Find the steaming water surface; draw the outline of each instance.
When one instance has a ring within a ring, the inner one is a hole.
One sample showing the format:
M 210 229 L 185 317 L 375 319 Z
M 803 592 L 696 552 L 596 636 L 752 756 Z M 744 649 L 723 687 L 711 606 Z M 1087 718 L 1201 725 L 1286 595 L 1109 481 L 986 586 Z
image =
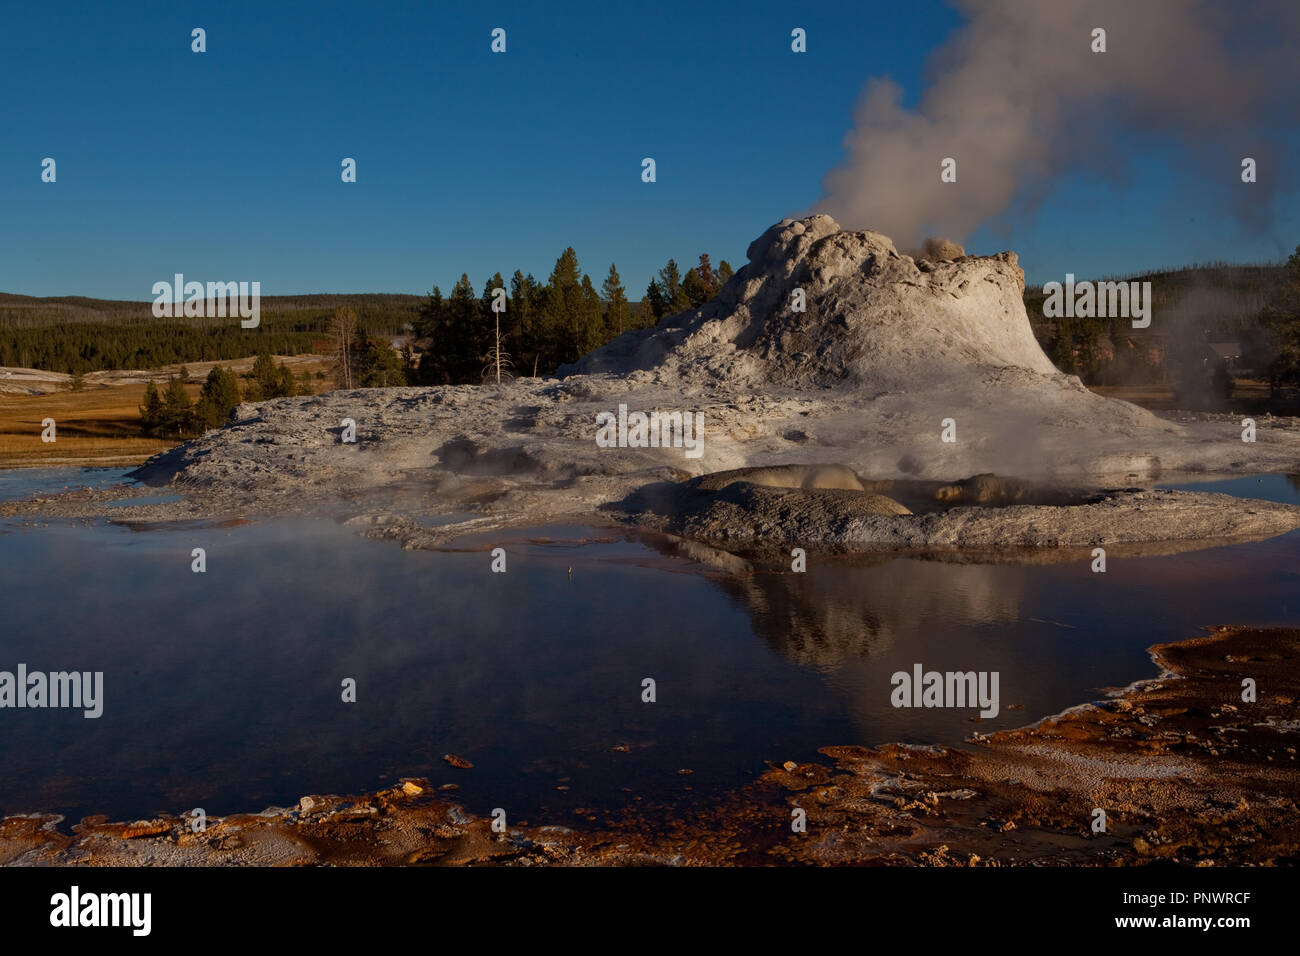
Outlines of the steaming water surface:
M 370 790 L 409 775 L 460 785 L 457 797 L 476 813 L 507 806 L 513 821 L 572 823 L 634 801 L 686 803 L 753 778 L 769 760 L 815 759 L 817 747 L 833 743 L 958 742 L 971 733 L 1024 724 L 1154 672 L 1146 646 L 1195 635 L 1203 624 L 1293 624 L 1300 615 L 1300 535 L 1167 557 L 1111 559 L 1106 574 L 1092 574 L 1087 560 L 1055 565 L 963 564 L 904 558 L 813 563 L 807 573 L 728 577 L 656 550 L 653 543 L 586 528 L 533 529 L 502 536 L 509 572 L 493 575 L 488 552 L 407 552 L 324 519 L 138 532 L 112 525 L 0 523 L 1 669 L 104 671 L 104 716 L 86 720 L 79 711 L 0 709 L 0 812 L 104 813 L 121 820 L 203 806 L 210 814 L 290 804 L 302 794 Z M 1001 714 L 973 724 L 973 710 L 893 709 L 890 676 L 916 663 L 929 669 L 1000 671 Z M 0 471 L 0 499 L 118 480 L 121 472 Z M 1200 489 L 1300 499 L 1279 475 Z M 194 546 L 207 549 L 207 574 L 189 570 Z M 473 770 L 453 770 L 440 758 L 450 752 L 474 762 Z M 340 701 L 340 681 L 357 680 L 357 703 Z M 640 701 L 645 676 L 657 680 L 657 702 Z

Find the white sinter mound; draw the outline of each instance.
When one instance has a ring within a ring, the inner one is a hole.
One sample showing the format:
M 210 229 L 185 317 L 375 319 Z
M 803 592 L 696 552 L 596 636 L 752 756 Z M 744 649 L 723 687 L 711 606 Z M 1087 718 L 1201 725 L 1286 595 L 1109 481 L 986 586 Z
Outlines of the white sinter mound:
M 654 329 L 629 333 L 561 373 L 617 372 L 656 369 L 687 382 L 718 381 L 743 389 L 774 386 L 907 387 L 957 375 L 963 377 L 1011 365 L 1052 377 L 1058 372 L 1036 342 L 1023 306 L 1024 277 L 1013 252 L 987 257 L 966 256 L 950 261 L 915 260 L 899 254 L 890 239 L 876 232 L 843 232 L 830 216 L 820 215 L 801 220 L 782 220 L 749 245 L 748 262 L 713 300 L 701 308 L 669 318 Z
M 655 328 L 628 333 L 549 379 L 525 378 L 503 385 L 351 390 L 240 406 L 234 423 L 151 462 L 142 473 L 153 480 L 173 480 L 209 511 L 304 507 L 392 487 L 419 488 L 428 498 L 412 507 L 474 511 L 493 523 L 587 514 L 650 483 L 749 466 L 839 463 L 870 479 L 915 478 L 953 480 L 984 472 L 1073 485 L 1123 487 L 1177 474 L 1298 470 L 1300 433 L 1284 422 L 1261 420 L 1256 443 L 1242 443 L 1240 422 L 1230 416 L 1178 425 L 1124 402 L 1101 398 L 1054 368 L 1035 341 L 1022 301 L 1023 276 L 1013 253 L 928 260 L 904 256 L 880 233 L 843 231 L 826 215 L 775 224 L 749 247 L 749 263 L 704 307 L 666 318 Z M 693 413 L 702 417 L 702 455 L 687 457 L 682 447 L 601 447 L 597 421 L 622 407 L 629 412 Z M 356 444 L 340 442 L 341 420 L 356 422 Z

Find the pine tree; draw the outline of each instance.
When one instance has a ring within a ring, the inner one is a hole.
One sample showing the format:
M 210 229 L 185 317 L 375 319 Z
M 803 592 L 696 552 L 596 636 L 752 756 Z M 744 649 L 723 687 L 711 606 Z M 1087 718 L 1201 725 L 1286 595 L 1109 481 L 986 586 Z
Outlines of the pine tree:
M 199 400 L 195 408 L 195 414 L 200 424 L 206 428 L 218 428 L 229 419 L 230 414 L 240 401 L 238 383 L 234 373 L 220 366 L 214 366 L 210 371 L 202 388 Z
M 681 288 L 689 304 L 688 308 L 697 308 L 705 303 L 708 297 L 705 286 L 696 269 L 692 267 L 682 279 Z
M 247 376 L 245 388 L 245 398 L 249 401 L 259 401 L 294 395 L 296 391 L 296 382 L 290 369 L 283 364 L 277 365 L 269 352 L 264 351 L 259 354 Z M 350 367 L 355 366 L 355 360 L 350 358 Z
M 602 294 L 605 310 L 604 321 L 607 338 L 616 337 L 629 329 L 631 324 L 630 309 L 623 286 L 615 265 L 611 263 L 609 273 L 602 286 Z
M 450 382 L 455 385 L 478 382 L 485 351 L 485 324 L 480 302 L 467 275 L 463 273 L 446 302 L 446 325 L 441 356 L 446 365 Z
M 168 436 L 182 437 L 194 429 L 193 407 L 184 383 L 179 378 L 171 377 L 162 400 L 161 433 Z
M 162 425 L 163 417 L 163 404 L 157 388 L 151 379 L 146 385 L 142 404 L 139 408 L 143 432 L 148 435 L 155 434 Z
M 720 284 L 711 263 L 708 253 L 702 253 L 699 258 L 699 262 L 696 271 L 704 293 L 704 301 L 709 301 L 717 294 Z
M 575 360 L 580 354 L 573 354 L 577 327 L 583 311 L 583 293 L 577 257 L 574 249 L 568 246 L 558 259 L 546 287 L 543 308 L 542 335 L 543 347 L 541 351 L 544 366 L 551 370 L 561 364 Z
M 543 354 L 547 347 L 545 324 L 546 287 L 530 273 L 526 278 L 530 314 L 532 317 L 533 343 L 531 376 L 536 377 L 540 371 L 545 374 L 553 370 L 551 365 L 541 366 Z
M 277 368 L 275 391 L 276 397 L 290 397 L 297 394 L 297 382 L 291 370 L 288 366 L 282 363 Z
M 734 273 L 732 266 L 726 260 L 722 260 L 719 265 L 717 274 L 719 289 L 731 278 Z
M 493 316 L 492 305 L 494 298 L 494 290 L 498 288 L 505 289 L 506 283 L 498 271 L 485 283 L 481 298 L 481 308 L 482 314 L 488 317 Z M 509 310 L 507 303 L 507 315 Z
M 429 342 L 413 374 L 414 382 L 424 385 L 447 384 L 449 380 L 446 364 L 439 352 L 443 345 L 446 317 L 446 307 L 440 288 L 435 285 L 413 323 L 414 335 L 418 338 L 428 338 Z
M 652 278 L 647 287 L 642 305 L 648 307 L 653 317 L 656 322 L 668 312 L 668 299 L 663 287 L 657 278 Z
M 529 360 L 535 364 L 539 358 L 538 323 L 540 316 L 537 282 L 531 274 L 525 276 L 517 269 L 512 277 L 510 288 L 510 310 L 514 318 L 509 324 L 510 332 L 507 336 L 507 350 L 521 359 L 521 375 L 528 367 Z
M 475 382 L 481 356 L 487 349 L 482 306 L 467 275 L 463 274 L 446 299 L 438 286 L 434 287 L 412 324 L 414 336 L 428 340 L 418 363 L 410 373 L 413 383 L 422 385 L 461 384 Z
M 249 373 L 249 377 L 258 384 L 261 397 L 265 400 L 276 397 L 279 383 L 278 372 L 272 356 L 269 352 L 261 351 L 257 357 Z
M 406 377 L 401 356 L 383 339 L 368 339 L 365 343 L 358 360 L 357 383 L 361 388 L 376 388 L 400 386 L 405 384 Z
M 680 273 L 675 260 L 670 258 L 665 266 L 659 273 L 659 278 L 665 301 L 667 314 L 674 314 L 689 309 L 691 305 L 690 299 L 682 288 Z
M 603 308 L 601 300 L 589 276 L 584 273 L 582 277 L 580 305 L 574 326 L 571 354 L 573 362 L 605 342 Z

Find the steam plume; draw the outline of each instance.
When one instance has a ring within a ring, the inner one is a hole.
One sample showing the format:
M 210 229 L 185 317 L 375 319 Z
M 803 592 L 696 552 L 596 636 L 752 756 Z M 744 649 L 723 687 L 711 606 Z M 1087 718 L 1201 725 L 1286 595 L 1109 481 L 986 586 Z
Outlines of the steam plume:
M 931 81 L 915 111 L 902 107 L 900 86 L 885 77 L 871 80 L 861 98 L 844 163 L 826 176 L 818 211 L 832 214 L 844 227 L 876 229 L 908 247 L 935 231 L 962 242 L 979 226 L 1006 214 L 1026 211 L 1049 194 L 1056 176 L 1083 167 L 1122 176 L 1128 152 L 1148 136 L 1175 143 L 1208 185 L 1187 203 L 1204 203 L 1207 191 L 1255 229 L 1267 226 L 1276 183 L 1291 188 L 1296 170 L 1281 168 L 1282 134 L 1293 136 L 1300 84 L 1300 4 L 1292 0 L 954 0 L 969 20 L 933 58 Z M 1241 184 L 1241 159 L 1250 156 L 1258 162 L 1258 182 Z M 957 161 L 957 182 L 940 182 L 940 162 L 949 156 Z M 1093 29 L 1106 30 L 1106 53 L 1092 52 Z

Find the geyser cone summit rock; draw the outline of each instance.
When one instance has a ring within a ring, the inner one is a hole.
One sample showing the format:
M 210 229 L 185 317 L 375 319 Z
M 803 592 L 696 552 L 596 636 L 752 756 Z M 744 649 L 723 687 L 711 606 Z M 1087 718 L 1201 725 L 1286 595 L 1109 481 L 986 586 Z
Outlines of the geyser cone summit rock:
M 748 264 L 736 273 L 714 299 L 702 307 L 668 317 L 653 328 L 630 332 L 559 373 L 656 371 L 692 384 L 710 381 L 743 387 L 816 385 L 906 388 L 976 372 L 1013 367 L 1051 377 L 1060 374 L 1037 344 L 1023 305 L 1024 277 L 1013 252 L 948 260 L 915 259 L 899 253 L 890 239 L 880 233 L 843 231 L 830 216 L 820 215 L 776 223 L 748 247 Z

